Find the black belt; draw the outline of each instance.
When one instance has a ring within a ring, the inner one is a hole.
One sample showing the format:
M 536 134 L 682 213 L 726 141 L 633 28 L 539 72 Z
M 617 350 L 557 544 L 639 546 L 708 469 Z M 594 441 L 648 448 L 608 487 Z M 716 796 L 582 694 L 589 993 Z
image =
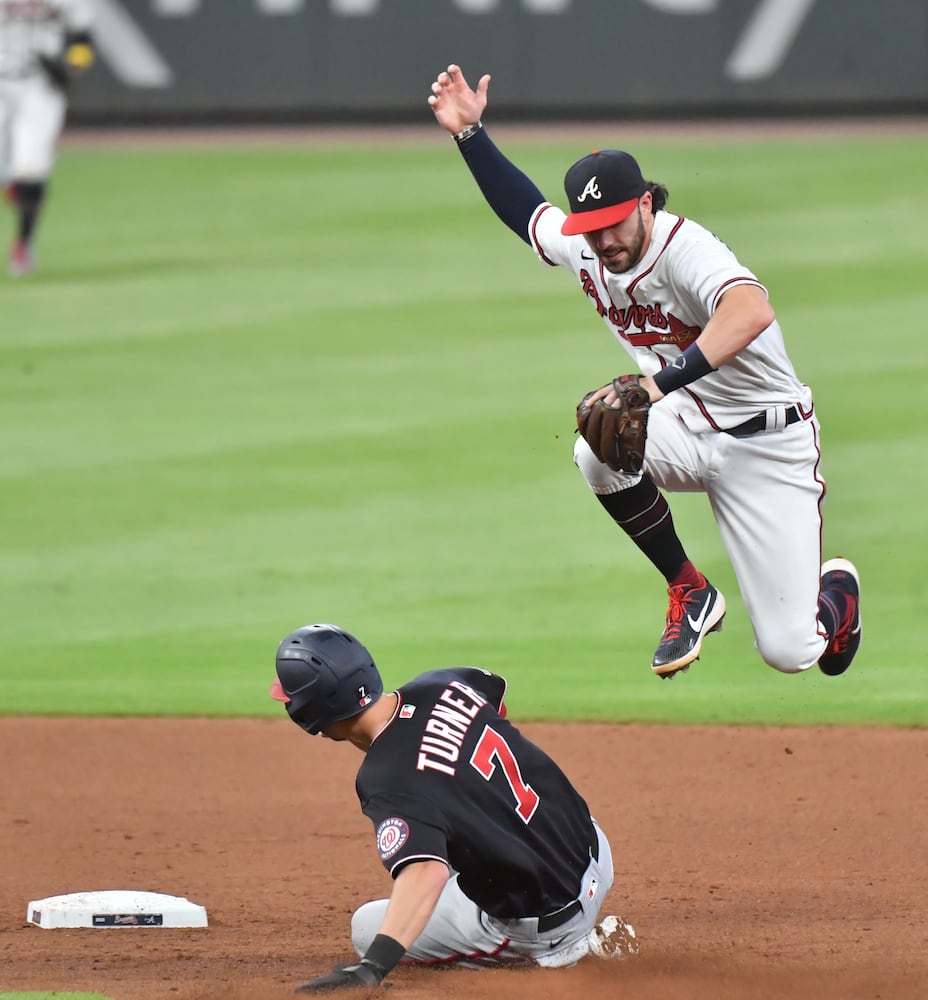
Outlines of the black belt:
M 767 413 L 763 412 L 732 428 L 722 428 L 723 432 L 738 438 L 747 437 L 765 431 L 767 427 Z M 785 410 L 785 426 L 791 425 L 802 419 L 801 415 L 794 405 Z
M 538 918 L 537 929 L 540 934 L 557 928 L 567 922 L 581 912 L 582 908 L 581 904 L 578 899 L 570 903 L 560 909 L 545 915 Z

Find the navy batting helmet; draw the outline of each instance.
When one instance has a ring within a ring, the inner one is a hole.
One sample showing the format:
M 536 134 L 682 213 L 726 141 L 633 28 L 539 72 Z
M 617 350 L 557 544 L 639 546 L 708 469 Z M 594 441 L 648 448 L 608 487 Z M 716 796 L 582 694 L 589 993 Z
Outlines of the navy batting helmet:
M 290 718 L 310 734 L 315 735 L 332 723 L 358 715 L 375 702 L 383 694 L 383 682 L 369 651 L 353 635 L 332 624 L 305 625 L 281 640 L 276 657 L 277 682 L 271 686 L 271 696 L 285 703 Z

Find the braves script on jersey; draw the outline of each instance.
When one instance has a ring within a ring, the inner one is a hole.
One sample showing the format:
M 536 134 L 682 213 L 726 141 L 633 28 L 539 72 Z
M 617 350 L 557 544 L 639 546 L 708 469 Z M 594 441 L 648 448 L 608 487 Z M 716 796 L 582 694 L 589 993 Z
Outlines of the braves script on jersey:
M 650 245 L 641 262 L 623 274 L 610 274 L 595 258 L 582 237 L 561 235 L 565 213 L 547 203 L 540 205 L 531 219 L 530 236 L 537 254 L 546 264 L 572 269 L 593 306 L 645 375 L 652 375 L 668 364 L 673 364 L 702 331 L 725 291 L 737 285 L 751 284 L 763 287 L 753 273 L 742 265 L 724 243 L 699 224 L 664 211 L 656 212 Z M 780 327 L 776 322 L 726 365 L 663 400 L 660 405 L 674 408 L 690 429 L 697 432 L 734 426 L 767 408 L 800 403 L 808 412 L 812 404 L 810 391 L 798 379 L 786 353 Z
M 548 913 L 573 900 L 598 839 L 586 804 L 554 762 L 502 716 L 506 682 L 500 677 L 475 668 L 462 667 L 425 673 L 399 689 L 396 712 L 371 746 L 358 773 L 356 786 L 362 809 L 374 824 L 379 855 L 393 877 L 410 861 L 441 860 L 458 873 L 461 889 L 486 912 L 505 919 Z

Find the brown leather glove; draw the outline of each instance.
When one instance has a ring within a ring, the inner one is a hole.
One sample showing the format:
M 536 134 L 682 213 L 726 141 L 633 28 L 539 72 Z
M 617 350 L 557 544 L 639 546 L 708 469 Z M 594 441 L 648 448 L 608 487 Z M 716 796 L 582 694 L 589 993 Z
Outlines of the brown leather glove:
M 578 429 L 598 459 L 615 471 L 634 475 L 641 471 L 644 459 L 649 411 L 651 404 L 649 394 L 640 384 L 641 375 L 627 373 L 613 380 L 612 387 L 618 396 L 615 403 L 609 406 L 600 399 L 591 405 L 587 402 L 596 390 L 586 394 L 577 407 L 577 421 Z

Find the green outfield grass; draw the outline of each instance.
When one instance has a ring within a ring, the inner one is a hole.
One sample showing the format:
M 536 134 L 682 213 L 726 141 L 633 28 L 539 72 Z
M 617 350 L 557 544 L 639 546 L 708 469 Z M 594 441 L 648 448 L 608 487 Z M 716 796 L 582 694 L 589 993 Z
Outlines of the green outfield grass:
M 627 358 L 564 272 L 550 272 L 489 212 L 451 142 L 439 133 L 414 147 L 305 144 L 294 148 L 63 149 L 39 243 L 40 274 L 0 285 L 0 713 L 274 715 L 280 708 L 266 697 L 277 640 L 298 624 L 331 620 L 355 632 L 371 647 L 389 685 L 430 667 L 470 662 L 506 674 L 515 717 L 695 722 L 928 724 L 928 684 L 920 644 L 926 594 L 924 389 L 928 364 L 927 138 L 757 140 L 733 145 L 591 132 L 589 139 L 532 143 L 497 130 L 498 141 L 556 202 L 564 167 L 595 145 L 625 145 L 637 152 L 647 175 L 670 186 L 670 208 L 712 227 L 767 284 L 799 374 L 814 387 L 825 442 L 826 553 L 853 557 L 863 574 L 865 642 L 852 671 L 842 678 L 780 676 L 761 662 L 716 528 L 702 496 L 677 496 L 672 509 L 690 554 L 729 597 L 725 631 L 708 639 L 703 662 L 670 684 L 656 680 L 648 667 L 666 609 L 663 582 L 603 514 L 571 462 L 574 405 L 583 392 L 628 368 Z

